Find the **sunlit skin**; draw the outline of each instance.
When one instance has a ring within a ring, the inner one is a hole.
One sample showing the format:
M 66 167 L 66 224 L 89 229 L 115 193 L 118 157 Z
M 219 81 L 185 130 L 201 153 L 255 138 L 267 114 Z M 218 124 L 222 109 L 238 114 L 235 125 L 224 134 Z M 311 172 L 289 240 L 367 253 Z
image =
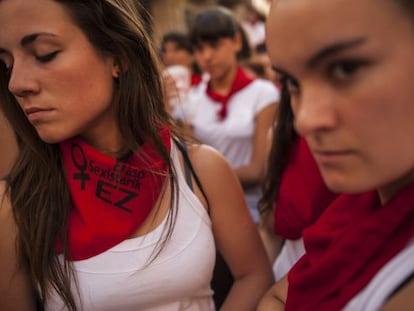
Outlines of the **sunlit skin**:
M 0 17 L 0 60 L 4 62 L 9 72 L 9 89 L 27 116 L 29 122 L 33 125 L 41 139 L 48 143 L 55 143 L 79 135 L 86 141 L 95 147 L 105 152 L 115 151 L 121 146 L 112 108 L 113 95 L 115 91 L 115 79 L 118 74 L 118 70 L 113 58 L 98 52 L 90 43 L 82 31 L 73 22 L 62 6 L 56 2 L 47 0 L 2 0 L 1 4 Z
M 408 15 L 392 0 L 280 0 L 272 6 L 267 25 L 267 44 L 272 63 L 287 84 L 291 94 L 291 101 L 295 116 L 295 126 L 298 132 L 306 138 L 328 186 L 335 191 L 351 193 L 379 189 L 380 199 L 385 202 L 414 178 L 414 90 L 412 83 L 414 76 L 414 26 Z
M 236 55 L 241 50 L 241 40 L 239 34 L 234 38 L 221 38 L 216 42 L 211 43 L 209 42 L 200 42 L 195 48 L 194 55 L 198 64 L 202 71 L 208 73 L 211 78 L 211 82 L 213 89 L 217 92 L 223 91 L 225 95 L 228 91 L 234 79 L 238 64 Z

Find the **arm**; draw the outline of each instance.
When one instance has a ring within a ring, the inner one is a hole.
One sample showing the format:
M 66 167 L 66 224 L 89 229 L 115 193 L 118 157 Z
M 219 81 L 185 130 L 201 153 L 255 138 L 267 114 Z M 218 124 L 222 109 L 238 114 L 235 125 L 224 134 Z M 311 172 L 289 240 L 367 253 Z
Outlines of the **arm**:
M 1 148 L 0 157 L 0 177 L 5 176 L 9 171 L 11 167 L 12 163 L 15 158 L 17 151 L 17 146 L 13 132 L 5 118 L 4 118 L 0 112 L 0 144 Z
M 282 311 L 284 310 L 287 294 L 288 284 L 287 277 L 285 277 L 273 285 L 262 298 L 258 307 L 256 311 Z
M 3 181 L 0 184 L 0 252 L 1 256 L 0 263 L 0 310 L 18 311 L 23 310 L 27 311 L 34 310 L 34 301 L 28 276 L 20 261 L 16 242 L 17 236 L 17 228 L 13 218 L 12 211 L 8 197 L 4 194 L 5 186 Z
M 259 233 L 263 243 L 270 262 L 270 263 L 274 263 L 281 250 L 283 245 L 284 239 L 278 235 L 275 235 L 275 234 L 272 227 L 269 227 L 265 222 L 264 224 L 262 219 L 261 223 L 258 227 Z M 273 214 L 269 214 L 266 216 L 273 218 Z
M 209 208 L 213 232 L 217 247 L 228 265 L 234 277 L 235 281 L 222 307 L 222 311 L 229 310 L 254 310 L 260 299 L 273 282 L 273 275 L 256 227 L 253 223 L 246 205 L 241 187 L 232 169 L 222 156 L 212 148 L 205 146 L 189 147 L 189 154 L 194 167 L 209 200 Z M 196 195 L 201 196 L 196 190 Z
M 235 172 L 243 186 L 246 186 L 259 183 L 263 179 L 265 170 L 264 168 L 268 155 L 267 149 L 265 148 L 267 139 L 268 132 L 271 127 L 277 111 L 277 105 L 275 103 L 267 106 L 258 113 L 256 117 L 256 125 L 253 140 L 253 149 L 251 161 L 249 164 L 236 168 Z

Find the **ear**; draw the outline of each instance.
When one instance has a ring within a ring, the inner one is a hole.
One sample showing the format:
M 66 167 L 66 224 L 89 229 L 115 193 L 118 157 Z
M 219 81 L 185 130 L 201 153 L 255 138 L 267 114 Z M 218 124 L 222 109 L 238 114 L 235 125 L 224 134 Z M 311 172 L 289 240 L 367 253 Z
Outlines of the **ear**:
M 119 66 L 114 60 L 112 67 L 112 75 L 114 79 L 118 79 L 119 78 L 120 70 Z

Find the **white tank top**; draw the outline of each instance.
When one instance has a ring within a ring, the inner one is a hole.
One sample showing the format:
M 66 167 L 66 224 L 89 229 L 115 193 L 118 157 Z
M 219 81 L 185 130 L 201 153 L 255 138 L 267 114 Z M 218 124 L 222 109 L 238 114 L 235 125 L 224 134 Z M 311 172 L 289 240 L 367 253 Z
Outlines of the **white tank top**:
M 398 255 L 393 258 L 385 265 L 381 269 L 364 289 L 349 302 L 343 310 L 344 311 L 352 311 L 356 310 L 373 311 L 379 310 L 396 288 L 408 278 L 414 271 L 414 238 L 406 248 L 401 251 Z M 411 310 L 412 306 L 406 306 Z
M 290 239 L 285 240 L 280 253 L 275 260 L 273 266 L 273 271 L 276 282 L 283 278 L 303 255 L 305 254 L 305 250 L 303 240 L 302 238 L 295 240 L 288 240 Z
M 72 288 L 79 310 L 120 311 L 210 311 L 215 310 L 212 298 L 213 292 L 210 287 L 215 261 L 215 248 L 210 219 L 205 208 L 187 185 L 178 158 L 176 146 L 172 143 L 172 159 L 177 172 L 179 191 L 179 201 L 176 219 L 176 223 L 171 236 L 158 256 L 153 261 L 147 262 L 162 235 L 164 227 L 168 226 L 167 218 L 154 230 L 143 236 L 126 240 L 112 248 L 94 257 L 84 260 L 73 262 L 75 273 L 79 283 L 80 301 L 74 286 Z M 58 294 L 54 293 L 45 308 L 50 311 L 63 310 L 62 303 Z

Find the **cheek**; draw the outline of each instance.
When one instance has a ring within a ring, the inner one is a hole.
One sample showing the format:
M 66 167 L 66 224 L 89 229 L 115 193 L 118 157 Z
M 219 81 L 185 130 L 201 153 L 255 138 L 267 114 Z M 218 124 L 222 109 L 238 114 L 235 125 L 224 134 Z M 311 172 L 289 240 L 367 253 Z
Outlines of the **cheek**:
M 63 68 L 57 76 L 62 78 L 59 79 L 65 84 L 68 95 L 81 101 L 86 101 L 84 104 L 85 106 L 95 101 L 99 101 L 103 98 L 108 97 L 112 94 L 114 82 L 112 75 L 112 67 L 99 59 L 92 57 L 86 57 L 81 61 L 72 63 L 69 67 Z

